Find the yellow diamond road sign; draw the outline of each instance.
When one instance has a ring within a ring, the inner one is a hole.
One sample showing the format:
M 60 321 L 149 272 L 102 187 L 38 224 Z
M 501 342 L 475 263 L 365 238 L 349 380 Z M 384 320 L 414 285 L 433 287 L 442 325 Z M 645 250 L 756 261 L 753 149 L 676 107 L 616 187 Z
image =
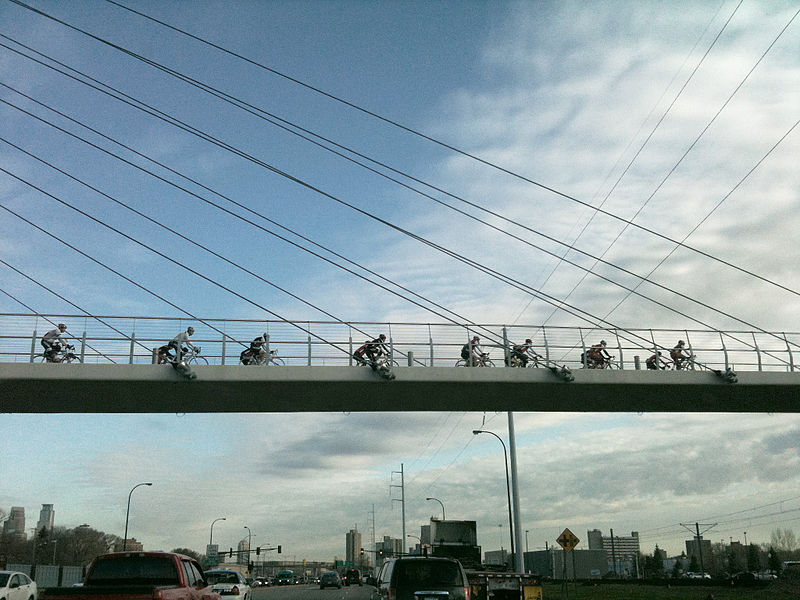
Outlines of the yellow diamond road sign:
M 562 547 L 566 552 L 571 552 L 580 541 L 568 528 L 566 528 L 559 537 L 557 541 Z

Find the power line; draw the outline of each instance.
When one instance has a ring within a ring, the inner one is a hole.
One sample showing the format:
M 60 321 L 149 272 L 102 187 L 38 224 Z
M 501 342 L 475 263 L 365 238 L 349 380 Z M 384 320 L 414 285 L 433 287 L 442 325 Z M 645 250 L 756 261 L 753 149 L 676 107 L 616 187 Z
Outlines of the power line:
M 553 193 L 564 198 L 588 207 L 594 211 L 598 212 L 663 239 L 672 243 L 680 243 L 675 240 L 664 235 L 585 202 L 540 183 L 522 176 L 504 168 L 415 131 L 349 103 L 302 83 L 297 80 L 291 79 L 294 81 L 373 116 L 436 143 L 453 151 L 468 157 Z M 40 10 L 34 8 L 18 0 L 8 0 L 33 12 L 76 31 L 125 54 L 170 74 L 177 74 L 177 72 L 141 55 L 66 22 Z M 769 279 L 698 249 L 690 246 L 682 246 L 692 251 L 794 294 L 800 296 L 800 293 Z M 188 76 L 180 75 L 181 79 L 187 82 Z M 121 8 L 128 8 L 118 3 Z M 284 75 L 268 69 L 277 74 Z

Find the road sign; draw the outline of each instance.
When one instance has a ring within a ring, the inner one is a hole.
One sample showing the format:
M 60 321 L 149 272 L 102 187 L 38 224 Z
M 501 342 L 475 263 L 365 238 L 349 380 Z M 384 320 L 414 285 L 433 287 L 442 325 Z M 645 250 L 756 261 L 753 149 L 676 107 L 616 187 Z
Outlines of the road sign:
M 580 541 L 567 527 L 557 539 L 558 544 L 559 543 L 566 552 L 571 552 Z

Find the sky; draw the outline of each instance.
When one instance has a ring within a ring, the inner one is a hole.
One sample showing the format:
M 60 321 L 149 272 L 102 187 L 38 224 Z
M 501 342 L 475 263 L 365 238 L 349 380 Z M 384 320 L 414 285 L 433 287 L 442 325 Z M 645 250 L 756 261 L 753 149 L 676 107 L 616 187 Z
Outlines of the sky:
M 0 318 L 6 331 L 30 330 L 25 314 L 73 317 L 82 314 L 172 318 L 267 319 L 440 323 L 449 317 L 425 300 L 422 307 L 374 285 L 380 275 L 476 323 L 581 326 L 599 318 L 624 328 L 798 331 L 798 109 L 800 105 L 800 24 L 794 2 L 192 2 L 29 2 L 41 15 L 8 0 L 0 0 L 0 273 Z M 444 501 L 448 518 L 475 519 L 483 549 L 498 549 L 508 536 L 502 456 L 492 436 L 472 436 L 482 425 L 506 437 L 504 413 L 389 413 L 385 414 L 3 415 L 0 427 L 0 510 L 23 505 L 32 523 L 42 503 L 54 503 L 58 526 L 90 525 L 121 536 L 128 491 L 141 480 L 154 486 L 136 490 L 130 531 L 149 548 L 205 547 L 213 519 L 215 542 L 234 547 L 249 526 L 259 544 L 281 544 L 290 557 L 327 560 L 344 554 L 344 536 L 353 526 L 370 536 L 401 535 L 395 471 L 406 470 L 407 532 L 416 532 Z M 718 523 L 708 537 L 767 543 L 773 528 L 799 526 L 800 420 L 795 415 L 517 414 L 516 419 L 522 518 L 532 549 L 552 544 L 562 530 L 640 531 L 643 547 L 681 552 L 687 533 L 679 523 Z M 585 311 L 564 311 L 422 243 L 421 237 Z M 358 278 L 265 232 L 266 227 L 296 241 L 300 235 L 355 262 Z M 260 275 L 258 279 L 186 241 L 186 237 Z M 90 87 L 45 65 L 91 80 Z M 108 85 L 127 102 L 100 92 Z M 640 296 L 626 296 L 645 277 Z M 216 95 L 187 84 L 188 76 Z M 144 103 L 163 118 L 136 109 Z

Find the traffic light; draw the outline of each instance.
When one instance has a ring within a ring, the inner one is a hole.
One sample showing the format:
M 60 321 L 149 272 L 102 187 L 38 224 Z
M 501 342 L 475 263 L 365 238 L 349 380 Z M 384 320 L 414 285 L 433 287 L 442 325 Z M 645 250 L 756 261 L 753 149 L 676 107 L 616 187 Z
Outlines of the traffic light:
M 229 551 L 229 556 L 232 557 L 233 553 L 232 546 Z
M 277 548 L 277 553 L 280 554 L 282 550 L 281 547 L 281 545 L 278 545 Z
M 261 551 L 260 547 L 257 547 L 256 550 L 256 554 L 257 556 L 260 555 L 260 551 Z
M 360 555 L 363 556 L 365 552 L 364 549 L 365 548 L 360 548 Z

